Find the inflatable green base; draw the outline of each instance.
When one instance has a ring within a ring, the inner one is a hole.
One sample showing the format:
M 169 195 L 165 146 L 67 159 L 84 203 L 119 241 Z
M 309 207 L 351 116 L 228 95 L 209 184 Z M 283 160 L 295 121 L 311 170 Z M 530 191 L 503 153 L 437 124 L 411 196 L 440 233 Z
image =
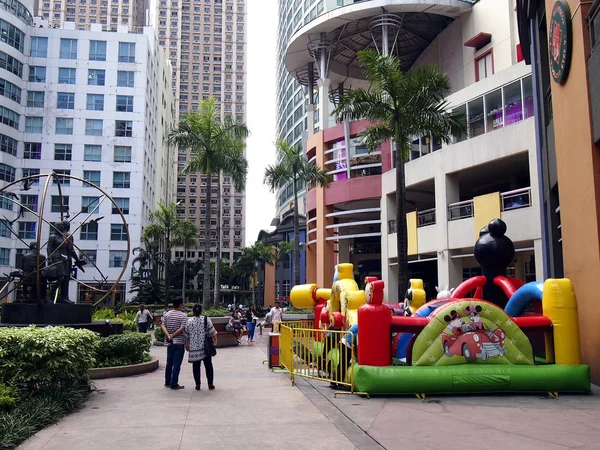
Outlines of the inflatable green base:
M 408 366 L 402 367 L 392 366 L 380 367 L 355 365 L 353 369 L 355 390 L 371 394 L 446 394 L 469 393 L 512 393 L 525 392 L 538 393 L 542 392 L 583 393 L 591 393 L 589 367 L 585 365 L 572 366 L 556 365 L 531 366 L 519 365 L 466 364 L 462 365 L 437 367 L 429 366 Z

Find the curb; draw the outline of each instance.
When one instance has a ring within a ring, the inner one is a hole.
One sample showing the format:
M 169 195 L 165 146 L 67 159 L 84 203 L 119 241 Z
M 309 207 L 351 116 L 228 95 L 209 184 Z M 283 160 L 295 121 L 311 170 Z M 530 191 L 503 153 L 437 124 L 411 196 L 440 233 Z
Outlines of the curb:
M 89 377 L 93 380 L 109 378 L 133 376 L 152 372 L 159 368 L 159 358 L 153 357 L 151 361 L 133 365 L 115 367 L 95 368 L 89 370 Z

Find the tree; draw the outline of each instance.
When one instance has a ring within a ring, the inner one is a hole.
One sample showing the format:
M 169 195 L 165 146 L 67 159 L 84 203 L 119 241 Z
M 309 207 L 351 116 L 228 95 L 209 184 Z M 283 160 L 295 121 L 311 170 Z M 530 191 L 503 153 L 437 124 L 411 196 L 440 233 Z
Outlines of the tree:
M 244 248 L 237 262 L 238 267 L 243 274 L 250 275 L 246 278 L 252 278 L 252 301 L 255 305 L 255 293 L 254 274 L 259 265 L 269 264 L 273 264 L 274 258 L 274 247 L 266 245 L 263 242 L 259 241 L 252 245 Z
M 294 245 L 293 254 L 294 276 L 294 285 L 300 284 L 300 259 L 299 248 L 300 244 L 299 233 L 298 190 L 299 183 L 303 182 L 304 184 L 325 187 L 329 184 L 329 178 L 326 172 L 314 163 L 307 160 L 300 146 L 290 146 L 287 142 L 281 141 L 277 143 L 278 149 L 282 156 L 280 162 L 274 165 L 270 165 L 265 169 L 264 182 L 270 189 L 273 192 L 288 185 L 292 181 L 294 200 Z
M 333 114 L 338 121 L 347 120 L 368 119 L 374 123 L 363 134 L 364 142 L 369 151 L 373 151 L 386 141 L 392 139 L 394 145 L 396 173 L 396 212 L 397 234 L 398 276 L 398 300 L 403 299 L 408 283 L 407 231 L 405 199 L 405 157 L 408 153 L 410 142 L 416 137 L 432 135 L 446 143 L 450 143 L 453 135 L 466 134 L 466 119 L 463 114 L 454 114 L 448 111 L 447 97 L 451 92 L 450 77 L 433 66 L 421 66 L 403 74 L 400 68 L 400 59 L 394 56 L 381 55 L 372 50 L 358 51 L 358 57 L 370 86 L 369 90 L 360 88 L 350 91 L 340 98 L 338 106 L 334 109 Z
M 231 116 L 227 115 L 221 123 L 217 101 L 213 98 L 200 102 L 199 111 L 182 116 L 177 124 L 168 134 L 166 138 L 167 144 L 174 147 L 184 147 L 189 149 L 193 155 L 184 168 L 183 173 L 202 173 L 207 175 L 207 202 L 205 226 L 205 237 L 203 283 L 203 303 L 205 307 L 209 307 L 210 293 L 210 257 L 211 239 L 210 224 L 211 220 L 212 176 L 222 173 L 232 173 L 232 177 L 237 188 L 243 189 L 247 172 L 247 162 L 244 156 L 244 140 L 249 134 L 247 126 L 243 123 L 235 122 Z M 218 210 L 219 222 L 222 212 Z M 242 179 L 244 184 L 236 185 Z
M 183 268 L 182 297 L 185 304 L 186 277 L 187 255 L 187 250 L 195 245 L 197 240 L 198 232 L 196 225 L 191 220 L 182 220 L 177 225 L 174 231 L 174 244 L 183 247 L 183 251 L 184 255 L 183 260 Z
M 151 224 L 146 227 L 144 231 L 145 235 L 154 237 L 158 242 L 162 241 L 165 254 L 165 266 L 164 264 L 166 293 L 165 298 L 165 304 L 169 304 L 170 274 L 172 240 L 175 236 L 179 221 L 176 211 L 177 205 L 174 203 L 164 204 L 158 202 L 157 209 L 150 214 L 150 218 Z

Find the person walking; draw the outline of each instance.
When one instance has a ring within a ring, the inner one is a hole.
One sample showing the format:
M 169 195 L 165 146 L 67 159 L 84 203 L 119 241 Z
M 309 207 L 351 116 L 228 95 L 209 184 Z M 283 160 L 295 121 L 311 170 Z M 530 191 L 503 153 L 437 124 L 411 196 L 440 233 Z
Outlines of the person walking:
M 248 308 L 245 313 L 246 319 L 246 325 L 248 333 L 248 337 L 247 342 L 254 342 L 254 336 L 256 324 L 256 317 L 254 313 L 255 312 L 255 308 L 253 304 L 250 304 Z
M 274 307 L 271 309 L 270 314 L 270 320 L 273 325 L 273 329 L 272 327 L 274 333 L 278 333 L 279 331 L 279 327 L 282 320 L 283 315 L 283 311 L 280 306 L 280 302 L 276 301 Z
M 185 347 L 188 352 L 188 362 L 192 364 L 192 370 L 195 383 L 195 389 L 200 391 L 201 385 L 200 366 L 204 361 L 205 372 L 208 384 L 209 390 L 216 389 L 213 383 L 214 379 L 214 371 L 212 363 L 212 356 L 206 350 L 206 340 L 211 339 L 214 346 L 217 344 L 217 332 L 209 318 L 202 315 L 202 306 L 196 303 L 193 308 L 194 317 L 188 320 L 185 326 L 184 334 L 185 338 Z
M 165 340 L 167 347 L 167 358 L 165 372 L 165 387 L 169 387 L 174 390 L 185 388 L 178 383 L 181 366 L 185 354 L 184 339 L 183 334 L 187 320 L 187 316 L 183 310 L 183 302 L 182 298 L 177 298 L 173 300 L 173 309 L 165 314 L 162 325 L 162 329 L 165 335 Z
M 141 304 L 137 313 L 134 319 L 134 323 L 138 323 L 138 332 L 146 333 L 150 324 L 152 323 L 153 317 L 149 310 L 145 308 L 145 305 Z

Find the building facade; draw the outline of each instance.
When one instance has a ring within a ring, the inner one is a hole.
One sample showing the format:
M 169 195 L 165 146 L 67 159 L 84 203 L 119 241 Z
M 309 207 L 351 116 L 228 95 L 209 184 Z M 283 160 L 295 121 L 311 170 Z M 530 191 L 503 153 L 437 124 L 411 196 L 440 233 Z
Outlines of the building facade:
M 200 100 L 215 96 L 221 108 L 221 118 L 229 114 L 239 121 L 246 121 L 246 0 L 206 0 L 202 2 L 157 0 L 152 19 L 159 45 L 165 48 L 174 70 L 172 81 L 176 116 L 198 110 Z M 217 211 L 217 178 L 213 176 L 211 205 L 206 204 L 206 175 L 200 174 L 182 175 L 181 171 L 191 155 L 187 148 L 174 149 L 176 158 L 174 169 L 177 175 L 175 201 L 179 203 L 178 212 L 179 217 L 194 221 L 199 229 L 199 238 L 197 247 L 188 250 L 188 259 L 197 259 L 203 256 L 206 237 L 206 208 L 212 208 L 211 233 L 211 258 L 217 258 L 216 241 L 221 240 L 221 258 L 231 261 L 237 259 L 245 242 L 245 193 L 236 191 L 230 178 L 225 175 L 221 181 L 222 211 Z M 221 236 L 216 236 L 217 220 L 222 217 Z M 183 249 L 176 249 L 175 257 L 183 257 Z
M 84 181 L 66 178 L 50 183 L 46 200 L 42 211 L 42 196 L 45 178 L 12 196 L 7 194 L 1 198 L 4 221 L 0 235 L 3 273 L 16 266 L 17 255 L 25 253 L 27 245 L 41 234 L 41 241 L 45 243 L 50 231 L 48 225 L 38 229 L 37 216 L 31 212 L 43 213 L 46 220 L 56 223 L 62 216 L 71 221 L 75 244 L 88 262 L 86 272 L 76 274 L 80 284 L 71 283 L 70 299 L 91 300 L 97 297 L 94 287 L 111 285 L 124 269 L 118 299 L 124 301 L 129 297 L 131 258 L 128 267 L 124 267 L 127 256 L 127 229 L 129 233 L 130 250 L 140 245 L 141 233 L 158 201 L 168 201 L 173 193 L 172 160 L 162 142 L 162 136 L 172 124 L 173 104 L 170 86 L 171 68 L 162 51 L 156 44 L 153 28 L 145 28 L 142 33 L 130 33 L 128 27 L 118 27 L 117 32 L 103 32 L 101 24 L 92 24 L 87 31 L 78 30 L 75 23 L 66 22 L 57 27 L 49 27 L 47 21 L 14 14 L 2 14 L 1 25 L 11 37 L 0 42 L 0 108 L 3 116 L 0 125 L 2 179 L 3 185 L 21 177 L 52 172 L 74 176 Z M 114 205 L 89 184 L 97 185 L 116 201 Z M 24 11 L 30 11 L 32 4 L 20 3 Z M 61 206 L 59 188 L 63 198 Z
M 291 253 L 284 256 L 281 261 L 276 261 L 276 264 L 260 266 L 258 272 L 258 279 L 257 306 L 273 306 L 275 301 L 289 301 L 290 291 L 294 284 L 294 271 L 293 254 Z M 257 241 L 276 248 L 280 242 L 292 242 L 294 239 L 294 229 L 293 218 L 294 216 L 293 211 L 287 213 L 278 224 L 276 228 L 272 231 L 260 230 Z M 306 283 L 306 257 L 304 247 L 300 246 L 300 284 Z M 305 242 L 306 238 L 306 220 L 304 216 L 299 216 L 299 242 Z
M 540 154 L 538 163 L 544 175 L 541 179 L 542 222 L 545 276 L 566 277 L 572 280 L 578 300 L 581 348 L 583 361 L 591 367 L 592 383 L 600 384 L 600 331 L 596 325 L 598 320 L 597 294 L 593 281 L 600 276 L 600 228 L 598 191 L 600 186 L 598 173 L 600 136 L 600 80 L 597 73 L 600 68 L 600 2 L 517 0 L 517 11 L 524 58 L 531 66 L 533 73 L 538 145 Z
M 397 273 L 394 153 L 388 142 L 370 155 L 361 144 L 360 134 L 369 124 L 363 121 L 335 124 L 330 114 L 338 98 L 349 89 L 367 86 L 357 59 L 356 52 L 367 47 L 399 56 L 405 71 L 423 64 L 433 64 L 450 76 L 453 94 L 448 98 L 450 108 L 467 114 L 469 136 L 454 136 L 451 145 L 445 145 L 435 136 L 414 136 L 406 164 L 407 218 L 409 237 L 409 276 L 424 279 L 429 298 L 435 295 L 435 286 L 455 286 L 479 271 L 472 249 L 480 230 L 491 218 L 500 217 L 508 224 L 508 236 L 516 243 L 517 255 L 510 270 L 515 276 L 529 281 L 542 278 L 542 265 L 537 156 L 531 71 L 522 60 L 514 1 L 413 1 L 371 0 L 351 3 L 330 10 L 301 27 L 289 38 L 284 59 L 286 70 L 301 83 L 306 83 L 307 137 L 305 146 L 307 157 L 327 170 L 333 181 L 329 187 L 310 189 L 306 195 L 307 233 L 307 281 L 323 286 L 330 285 L 336 262 L 352 262 L 355 266 L 355 277 L 360 281 L 367 275 L 381 276 L 386 281 L 386 297 L 395 303 Z

